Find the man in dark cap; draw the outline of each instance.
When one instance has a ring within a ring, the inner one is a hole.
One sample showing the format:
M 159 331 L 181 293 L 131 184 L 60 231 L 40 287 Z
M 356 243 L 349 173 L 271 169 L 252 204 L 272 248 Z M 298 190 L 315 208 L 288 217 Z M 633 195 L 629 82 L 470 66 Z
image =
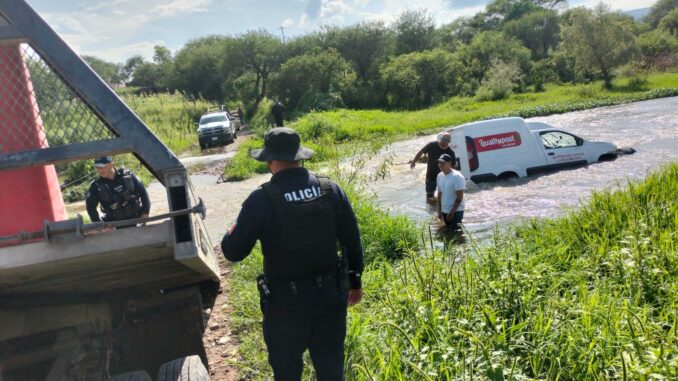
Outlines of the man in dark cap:
M 436 182 L 437 176 L 440 172 L 437 161 L 441 154 L 447 154 L 451 156 L 453 160 L 453 167 L 455 160 L 455 154 L 450 147 L 451 137 L 450 132 L 443 132 L 437 136 L 437 141 L 430 142 L 427 144 L 418 152 L 410 163 L 411 169 L 414 169 L 416 163 L 423 154 L 427 154 L 427 168 L 425 182 L 425 189 L 427 198 L 432 199 L 436 188 Z
M 303 367 L 302 354 L 308 348 L 319 381 L 339 381 L 344 379 L 344 341 L 346 333 L 347 306 L 358 303 L 362 297 L 361 273 L 363 269 L 363 252 L 356 217 L 344 191 L 329 179 L 311 174 L 302 165 L 302 160 L 311 158 L 313 151 L 301 146 L 298 134 L 290 128 L 274 128 L 265 135 L 264 149 L 251 151 L 251 156 L 257 160 L 266 162 L 273 176 L 269 182 L 252 192 L 244 202 L 236 222 L 222 240 L 221 245 L 224 255 L 228 260 L 238 262 L 248 256 L 257 240 L 261 242 L 263 257 L 263 274 L 257 278 L 263 316 L 263 331 L 269 357 L 276 381 L 301 380 Z
M 92 222 L 105 221 L 115 221 L 149 217 L 150 201 L 146 189 L 139 179 L 131 171 L 124 169 L 116 169 L 111 155 L 95 158 L 94 165 L 100 177 L 91 183 L 86 196 L 86 203 L 87 211 Z M 97 209 L 99 204 L 104 214 L 103 218 L 99 216 Z

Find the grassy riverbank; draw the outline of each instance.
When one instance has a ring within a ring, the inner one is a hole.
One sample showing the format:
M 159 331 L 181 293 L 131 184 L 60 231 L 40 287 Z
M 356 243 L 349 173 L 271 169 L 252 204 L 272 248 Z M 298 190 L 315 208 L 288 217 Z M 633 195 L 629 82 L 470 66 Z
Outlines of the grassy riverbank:
M 366 247 L 374 247 L 364 278 L 366 299 L 350 311 L 347 344 L 348 379 L 353 380 L 528 379 L 571 380 L 594 379 L 676 379 L 678 371 L 678 164 L 672 164 L 649 176 L 643 183 L 630 183 L 622 190 L 597 192 L 579 208 L 558 219 L 535 221 L 495 236 L 489 243 L 445 250 L 433 250 L 408 221 L 385 216 L 367 199 L 354 194 Z M 232 327 L 238 338 L 241 374 L 254 380 L 271 377 L 260 332 L 260 317 L 253 279 L 262 262 L 259 252 L 232 268 L 231 285 Z M 398 242 L 399 256 L 390 257 L 392 245 L 379 245 L 383 242 Z
M 308 114 L 289 124 L 299 132 L 305 144 L 310 144 L 319 153 L 320 161 L 337 153 L 341 157 L 346 157 L 348 152 L 347 146 L 357 141 L 368 142 L 393 140 L 415 135 L 433 133 L 445 127 L 493 117 L 512 116 L 530 117 L 562 113 L 670 96 L 678 95 L 678 73 L 662 73 L 649 76 L 646 85 L 640 88 L 630 85 L 630 80 L 622 79 L 615 81 L 613 89 L 607 90 L 603 89 L 602 82 L 583 85 L 564 85 L 548 84 L 544 92 L 514 94 L 503 100 L 480 102 L 471 97 L 455 97 L 432 108 L 414 111 L 352 110 L 339 110 Z M 240 147 L 240 154 L 225 167 L 225 177 L 235 180 L 246 178 L 256 173 L 266 173 L 266 166 L 247 163 L 247 151 L 253 147 L 259 147 L 263 144 L 261 139 L 256 139 L 250 145 Z M 259 131 L 262 135 L 266 129 L 264 125 Z

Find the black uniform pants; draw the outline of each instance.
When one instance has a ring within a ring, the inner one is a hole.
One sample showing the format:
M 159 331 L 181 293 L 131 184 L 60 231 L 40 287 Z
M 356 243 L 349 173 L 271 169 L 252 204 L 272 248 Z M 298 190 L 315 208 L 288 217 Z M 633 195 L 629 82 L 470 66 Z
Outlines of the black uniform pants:
M 316 283 L 294 287 L 288 284 L 283 284 L 271 289 L 271 297 L 262 303 L 264 339 L 268 350 L 268 359 L 273 369 L 275 381 L 301 381 L 303 366 L 302 356 L 305 350 L 309 350 L 318 381 L 344 381 L 344 341 L 346 333 L 346 323 L 348 291 L 340 291 L 334 276 L 333 282 L 326 282 L 320 286 Z

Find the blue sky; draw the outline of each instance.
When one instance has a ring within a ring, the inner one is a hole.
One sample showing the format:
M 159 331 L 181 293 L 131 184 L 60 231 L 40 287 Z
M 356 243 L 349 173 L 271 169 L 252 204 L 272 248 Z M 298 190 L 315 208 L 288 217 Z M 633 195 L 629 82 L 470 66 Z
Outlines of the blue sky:
M 388 23 L 405 9 L 425 9 L 435 16 L 437 24 L 447 23 L 461 16 L 468 16 L 481 11 L 490 0 L 245 0 L 26 0 L 79 54 L 95 55 L 110 61 L 121 62 L 136 53 L 150 59 L 155 45 L 163 45 L 175 52 L 191 39 L 211 34 L 237 34 L 256 29 L 265 29 L 280 36 L 282 25 L 287 38 L 313 31 L 326 24 L 346 26 L 365 20 L 378 19 Z M 613 9 L 630 10 L 652 6 L 656 0 L 616 0 L 607 2 Z M 594 6 L 599 0 L 569 0 L 569 6 Z

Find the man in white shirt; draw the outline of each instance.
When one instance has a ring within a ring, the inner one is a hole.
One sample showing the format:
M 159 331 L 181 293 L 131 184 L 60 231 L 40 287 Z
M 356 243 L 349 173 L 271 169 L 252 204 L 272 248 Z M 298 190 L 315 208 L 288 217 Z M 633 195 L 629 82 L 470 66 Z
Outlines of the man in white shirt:
M 463 218 L 464 202 L 465 178 L 461 173 L 453 168 L 453 159 L 451 155 L 447 154 L 442 154 L 438 159 L 438 164 L 441 171 L 437 177 L 437 195 L 438 217 L 440 219 L 453 230 L 459 230 L 461 222 Z

